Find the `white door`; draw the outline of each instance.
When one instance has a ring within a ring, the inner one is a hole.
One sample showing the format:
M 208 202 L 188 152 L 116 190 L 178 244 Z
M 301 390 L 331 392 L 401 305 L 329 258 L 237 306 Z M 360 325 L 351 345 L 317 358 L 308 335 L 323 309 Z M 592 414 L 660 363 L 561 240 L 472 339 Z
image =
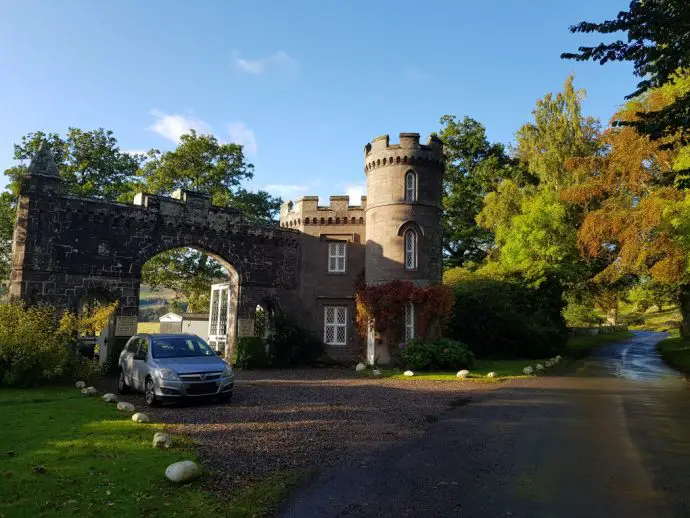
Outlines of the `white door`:
M 230 287 L 228 282 L 221 284 L 215 284 L 211 286 L 211 293 L 209 313 L 209 325 L 208 340 L 213 349 L 224 353 L 226 348 L 228 333 L 228 325 L 230 305 Z

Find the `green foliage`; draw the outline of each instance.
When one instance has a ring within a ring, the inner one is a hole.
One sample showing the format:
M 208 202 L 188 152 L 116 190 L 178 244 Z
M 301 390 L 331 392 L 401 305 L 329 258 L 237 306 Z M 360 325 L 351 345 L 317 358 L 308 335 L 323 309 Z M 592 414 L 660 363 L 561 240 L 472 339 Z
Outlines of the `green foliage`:
M 627 98 L 637 97 L 651 90 L 670 83 L 678 70 L 690 68 L 690 47 L 687 43 L 690 39 L 690 4 L 685 0 L 632 0 L 627 11 L 620 11 L 615 18 L 598 23 L 582 22 L 569 28 L 572 33 L 598 33 L 607 35 L 621 32 L 625 33 L 625 38 L 598 44 L 592 47 L 584 46 L 579 48 L 577 53 L 565 53 L 560 57 L 582 61 L 592 60 L 604 64 L 610 61 L 627 61 L 633 63 L 635 75 L 641 79 L 636 88 Z M 686 144 L 690 137 L 690 92 L 688 92 L 662 109 L 644 114 L 640 119 L 632 121 L 627 120 L 619 121 L 620 124 L 632 126 L 653 139 L 679 134 Z
M 57 318 L 54 308 L 46 306 L 28 307 L 18 304 L 0 304 L 0 386 L 26 386 L 41 383 L 68 380 L 73 380 L 78 376 L 94 376 L 100 372 L 100 367 L 96 361 L 81 357 L 77 350 L 77 336 L 78 322 L 74 316 L 68 313 L 63 314 L 62 318 Z
M 604 319 L 596 313 L 593 306 L 576 302 L 577 301 L 569 301 L 563 312 L 563 315 L 569 327 L 591 327 L 601 325 L 604 323 Z
M 499 262 L 504 271 L 520 272 L 527 281 L 538 283 L 552 276 L 562 279 L 569 279 L 577 272 L 576 263 L 580 257 L 577 248 L 577 230 L 569 216 L 566 205 L 560 201 L 558 194 L 552 191 L 541 191 L 536 195 L 523 201 L 520 214 L 513 217 L 509 226 L 499 226 L 496 231 L 496 241 L 501 244 Z
M 474 355 L 464 343 L 449 339 L 442 339 L 438 341 L 429 343 L 419 339 L 412 339 L 407 342 L 400 352 L 400 361 L 405 369 L 422 370 L 454 371 L 472 367 L 474 363 Z
M 102 128 L 86 131 L 76 128 L 69 128 L 67 134 L 64 138 L 57 134 L 38 131 L 26 135 L 14 147 L 14 159 L 29 161 L 35 156 L 42 141 L 47 141 L 50 146 L 61 177 L 63 178 L 66 192 L 78 196 L 115 200 L 125 193 L 131 191 L 133 182 L 144 157 L 140 155 L 132 155 L 121 151 L 113 132 Z M 21 165 L 6 169 L 5 174 L 11 178 L 11 189 L 14 194 L 18 195 L 21 178 L 27 173 L 28 165 Z
M 6 291 L 11 269 L 11 262 L 13 231 L 16 215 L 15 199 L 10 192 L 2 192 L 0 195 L 0 295 Z
M 577 182 L 577 178 L 568 167 L 568 161 L 575 157 L 584 157 L 593 155 L 598 148 L 599 122 L 591 117 L 584 117 L 581 113 L 581 105 L 584 98 L 584 90 L 575 91 L 573 84 L 574 77 L 570 76 L 566 80 L 563 91 L 554 96 L 549 93 L 543 99 L 539 99 L 533 113 L 534 121 L 523 125 L 516 134 L 517 144 L 516 152 L 519 159 L 527 164 L 529 172 L 538 178 L 541 188 L 557 189 Z
M 527 285 L 518 279 L 497 279 L 478 274 L 450 270 L 444 274 L 444 281 L 454 292 L 456 301 L 446 335 L 454 339 L 467 343 L 474 354 L 481 357 L 525 358 L 548 357 L 563 344 L 567 335 L 564 319 L 561 315 L 562 304 L 562 290 L 559 283 L 547 278 L 537 287 Z
M 627 300 L 635 305 L 636 310 L 644 312 L 655 305 L 661 312 L 666 307 L 674 304 L 676 296 L 674 287 L 659 283 L 648 277 L 643 277 L 627 292 Z
M 305 328 L 296 323 L 292 317 L 278 312 L 273 319 L 272 330 L 267 340 L 269 352 L 269 361 L 272 367 L 284 367 L 306 365 L 312 365 L 323 355 L 324 345 L 321 339 Z
M 508 156 L 502 144 L 491 144 L 486 137 L 485 129 L 482 124 L 466 116 L 460 121 L 455 116 L 445 115 L 440 120 L 442 127 L 440 136 L 444 143 L 444 152 L 447 157 L 444 179 L 444 191 L 443 198 L 444 216 L 442 221 L 444 242 L 443 247 L 447 263 L 457 267 L 468 261 L 481 261 L 492 241 L 491 233 L 477 224 L 476 218 L 482 207 L 483 196 L 506 178 L 520 179 L 524 173 L 517 162 Z
M 262 337 L 239 337 L 236 344 L 237 352 L 237 367 L 244 369 L 256 369 L 267 368 L 269 365 L 268 357 L 266 353 L 266 344 Z

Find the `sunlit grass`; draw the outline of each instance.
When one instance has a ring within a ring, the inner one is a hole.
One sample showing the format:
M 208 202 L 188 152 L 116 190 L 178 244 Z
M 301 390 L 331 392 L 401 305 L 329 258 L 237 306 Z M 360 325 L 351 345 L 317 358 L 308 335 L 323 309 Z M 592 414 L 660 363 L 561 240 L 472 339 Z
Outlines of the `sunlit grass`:
M 662 341 L 657 344 L 657 348 L 662 357 L 669 365 L 686 374 L 690 374 L 690 340 L 685 340 L 679 336 L 678 330 L 675 330 L 671 337 Z
M 154 432 L 163 429 L 161 424 L 138 424 L 131 421 L 130 414 L 117 412 L 115 405 L 103 402 L 99 397 L 83 397 L 76 388 L 62 389 L 4 389 L 0 391 L 0 414 L 3 426 L 0 435 L 0 516 L 16 518 L 46 516 L 152 517 L 165 516 L 262 516 L 275 505 L 299 476 L 298 472 L 278 472 L 242 491 L 225 488 L 217 493 L 206 490 L 205 485 L 214 474 L 207 472 L 200 480 L 184 485 L 174 485 L 164 478 L 164 468 L 176 461 L 196 458 L 189 439 L 175 437 L 175 446 L 168 450 L 153 449 L 151 445 Z M 262 498 L 256 497 L 256 491 L 261 491 Z

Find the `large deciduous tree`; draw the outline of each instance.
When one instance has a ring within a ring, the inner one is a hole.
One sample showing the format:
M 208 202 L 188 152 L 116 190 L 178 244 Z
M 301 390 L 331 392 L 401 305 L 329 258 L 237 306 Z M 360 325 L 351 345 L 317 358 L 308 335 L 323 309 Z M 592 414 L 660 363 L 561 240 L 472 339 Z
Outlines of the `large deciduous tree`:
M 451 115 L 445 115 L 440 120 L 442 127 L 440 135 L 444 143 L 444 152 L 447 157 L 444 184 L 443 202 L 444 216 L 442 221 L 444 241 L 443 246 L 446 264 L 450 266 L 461 266 L 467 262 L 479 262 L 484 258 L 492 243 L 492 232 L 476 224 L 476 218 L 482 208 L 483 199 L 487 192 L 494 190 L 501 181 L 507 178 L 523 179 L 524 173 L 517 162 L 508 156 L 503 145 L 489 142 L 483 124 L 467 116 L 460 120 Z
M 253 177 L 253 165 L 246 160 L 241 144 L 221 143 L 213 135 L 199 134 L 192 131 L 182 137 L 176 149 L 166 152 L 153 150 L 148 153 L 148 159 L 142 168 L 139 179 L 141 188 L 153 194 L 168 194 L 177 189 L 186 189 L 208 194 L 215 205 L 222 206 L 232 205 L 245 211 L 245 217 L 253 223 L 267 223 L 273 220 L 280 207 L 281 199 L 272 197 L 264 191 L 250 192 L 241 187 L 242 182 Z M 189 302 L 189 309 L 196 311 L 208 310 L 209 285 L 228 277 L 224 267 L 203 251 L 182 249 L 177 249 L 162 253 L 147 262 L 142 270 L 142 280 L 153 288 L 163 287 L 173 290 Z
M 582 22 L 569 28 L 574 33 L 595 33 L 606 34 L 625 33 L 626 41 L 618 40 L 593 46 L 581 46 L 576 53 L 563 53 L 562 57 L 581 61 L 592 60 L 604 64 L 610 61 L 625 61 L 633 63 L 635 75 L 641 78 L 635 91 L 628 95 L 628 99 L 638 97 L 651 89 L 658 88 L 673 81 L 674 75 L 680 70 L 690 68 L 690 2 L 686 0 L 632 0 L 627 11 L 620 11 L 615 18 L 598 23 Z M 631 125 L 654 140 L 670 136 L 677 136 L 684 143 L 690 142 L 690 92 L 677 97 L 672 103 L 653 111 L 642 112 L 636 118 L 616 119 L 619 124 Z

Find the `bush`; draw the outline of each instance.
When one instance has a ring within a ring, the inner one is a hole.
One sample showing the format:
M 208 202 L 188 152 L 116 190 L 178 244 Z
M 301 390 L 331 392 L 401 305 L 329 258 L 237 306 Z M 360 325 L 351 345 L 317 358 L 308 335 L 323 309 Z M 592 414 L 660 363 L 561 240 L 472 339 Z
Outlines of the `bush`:
M 418 339 L 407 341 L 400 354 L 400 360 L 404 368 L 414 370 L 448 370 L 453 371 L 465 368 L 471 368 L 474 363 L 474 355 L 465 344 L 449 339 L 442 339 L 436 342 L 430 343 L 426 343 Z
M 272 331 L 267 340 L 269 353 L 269 363 L 275 367 L 284 367 L 304 365 L 313 365 L 323 354 L 324 349 L 323 342 L 309 330 L 302 327 L 296 323 L 288 315 L 278 314 L 274 318 Z
M 605 319 L 598 315 L 592 307 L 574 302 L 570 302 L 562 313 L 568 325 L 572 327 L 590 327 L 602 325 L 605 321 Z
M 237 340 L 237 367 L 244 369 L 257 369 L 269 367 L 268 358 L 266 352 L 266 345 L 263 339 L 259 337 L 242 337 Z
M 59 320 L 54 308 L 48 306 L 26 307 L 20 304 L 0 304 L 0 386 L 28 386 L 40 383 L 73 380 L 79 377 L 89 381 L 100 374 L 100 366 L 97 360 L 91 360 L 80 355 L 77 349 L 77 319 L 71 313 L 65 313 Z
M 494 279 L 475 274 L 451 275 L 452 270 L 443 275 L 455 293 L 455 304 L 446 335 L 467 344 L 474 354 L 481 357 L 522 358 L 546 357 L 559 350 L 567 339 L 567 329 L 562 314 L 562 290 L 556 282 L 545 281 L 539 288 L 534 288 L 517 281 Z
M 407 369 L 418 370 L 424 370 L 430 368 L 434 359 L 434 353 L 431 345 L 420 340 L 409 340 L 400 353 L 400 357 L 403 367 Z

